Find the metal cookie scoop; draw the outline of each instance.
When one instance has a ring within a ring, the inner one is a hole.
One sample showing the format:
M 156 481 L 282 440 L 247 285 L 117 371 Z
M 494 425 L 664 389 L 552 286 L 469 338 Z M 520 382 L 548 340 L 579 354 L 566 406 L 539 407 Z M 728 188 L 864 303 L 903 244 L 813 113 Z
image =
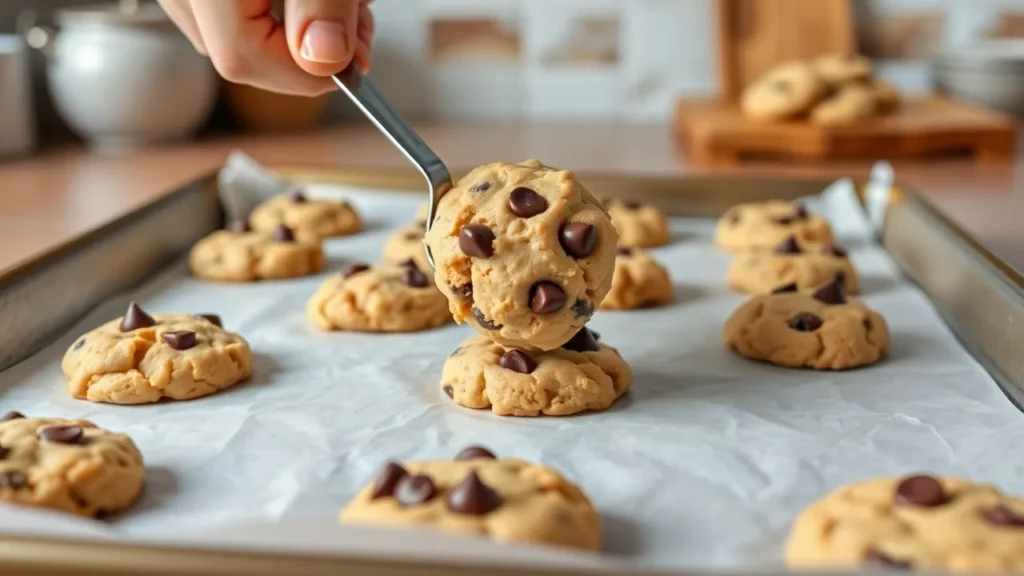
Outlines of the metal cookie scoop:
M 449 171 L 442 161 L 423 141 L 368 78 L 363 75 L 354 64 L 332 77 L 340 88 L 364 114 L 420 171 L 427 181 L 429 189 L 429 206 L 426 229 L 431 228 L 440 198 L 453 186 Z M 429 246 L 424 242 L 428 262 L 434 267 L 434 262 Z

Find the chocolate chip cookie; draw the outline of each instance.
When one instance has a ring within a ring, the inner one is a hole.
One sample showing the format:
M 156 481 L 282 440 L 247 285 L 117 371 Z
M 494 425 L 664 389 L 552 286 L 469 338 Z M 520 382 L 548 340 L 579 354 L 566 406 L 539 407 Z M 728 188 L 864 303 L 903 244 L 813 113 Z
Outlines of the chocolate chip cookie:
M 618 234 L 598 202 L 569 171 L 552 169 L 533 160 L 517 164 L 494 163 L 476 168 L 457 183 L 440 201 L 437 218 L 426 236 L 436 264 L 435 281 L 448 300 L 455 320 L 460 323 L 466 321 L 500 344 L 543 350 L 556 349 L 573 337 L 587 321 L 610 289 Z
M 196 277 L 208 280 L 230 282 L 251 282 L 261 280 L 292 278 L 316 274 L 324 268 L 324 254 L 319 241 L 298 241 L 289 228 L 282 226 L 269 234 L 252 231 L 245 222 L 234 223 L 228 230 L 217 231 L 197 242 L 190 252 L 189 263 L 191 273 Z
M 1024 571 L 1024 499 L 1003 494 L 993 486 L 958 478 L 920 475 L 883 478 L 845 485 L 809 507 L 795 519 L 786 547 L 786 559 L 789 566 L 802 569 L 846 569 L 862 567 L 883 570 L 915 570 L 928 572 L 1017 573 Z
M 386 464 L 374 479 L 353 498 L 340 514 L 340 523 L 357 525 L 419 527 L 488 538 L 499 543 L 526 543 L 561 546 L 598 552 L 602 546 L 601 524 L 599 515 L 583 492 L 553 469 L 517 459 L 497 458 L 483 447 L 471 447 L 464 450 L 452 460 Z
M 826 244 L 834 243 L 832 231 L 827 220 L 811 212 L 799 203 L 776 200 L 763 202 L 742 204 L 731 207 L 719 221 L 715 233 L 715 242 L 718 247 L 731 251 L 740 251 L 754 249 L 774 249 L 790 237 L 794 237 L 799 241 Z
M 660 306 L 673 301 L 673 286 L 667 269 L 655 260 L 649 252 L 640 248 L 618 248 L 611 289 L 600 305 L 600 309 L 617 310 L 627 310 Z
M 825 92 L 825 85 L 809 64 L 802 62 L 789 62 L 767 72 L 757 81 L 745 89 L 741 97 L 741 108 L 744 115 L 753 121 L 775 121 L 797 117 L 809 111 Z
M 811 294 L 784 292 L 754 297 L 737 309 L 725 323 L 723 334 L 726 345 L 731 349 L 748 358 L 787 367 L 806 367 L 821 370 L 841 370 L 872 364 L 884 357 L 889 347 L 889 333 L 884 319 L 859 301 L 846 298 L 838 281 L 832 281 Z
M 791 236 L 773 250 L 753 250 L 737 254 L 731 263 L 727 276 L 729 286 L 736 290 L 753 294 L 767 294 L 792 287 L 795 291 L 811 292 L 838 277 L 842 277 L 845 294 L 855 294 L 858 290 L 858 278 L 845 250 L 839 245 L 802 242 Z
M 143 457 L 129 437 L 99 428 L 89 421 L 54 418 L 28 418 L 16 412 L 8 412 L 0 422 L 0 500 L 18 504 L 49 508 L 88 517 L 105 517 L 129 507 L 141 492 L 144 481 Z
M 413 224 L 401 227 L 391 234 L 385 243 L 382 252 L 382 261 L 393 264 L 401 264 L 411 262 L 420 270 L 429 271 L 431 267 L 427 259 L 424 245 L 425 221 L 420 221 Z M 431 273 L 431 282 L 433 282 L 433 274 Z
M 180 400 L 192 399 L 212 394 L 247 379 L 252 374 L 252 355 L 248 344 L 241 336 L 224 330 L 218 317 L 214 315 L 168 314 L 148 315 L 136 302 L 132 302 L 124 317 L 113 320 L 85 334 L 69 347 L 62 361 L 62 370 L 67 379 L 67 390 L 71 396 L 96 402 L 123 404 L 153 403 L 165 398 Z
M 668 221 L 665 215 L 658 207 L 629 199 L 622 200 L 614 199 L 608 199 L 603 202 L 619 237 L 619 245 L 626 247 L 652 247 L 665 245 L 669 243 L 670 235 Z
M 441 383 L 442 391 L 458 405 L 478 409 L 490 408 L 495 414 L 521 416 L 564 416 L 588 410 L 604 410 L 629 389 L 632 382 L 632 371 L 615 349 L 597 341 L 596 333 L 584 328 L 561 348 L 544 352 L 535 352 L 500 345 L 482 336 L 473 337 L 466 341 L 449 357 L 444 366 Z
M 841 125 L 854 123 L 880 114 L 879 100 L 872 88 L 859 84 L 849 84 L 841 87 L 832 95 L 814 107 L 810 115 L 810 119 L 813 123 L 821 125 Z
M 360 216 L 350 204 L 343 200 L 310 197 L 300 190 L 292 193 L 276 196 L 267 200 L 255 208 L 248 219 L 254 229 L 269 234 L 283 225 L 291 229 L 298 240 L 316 242 L 326 238 L 355 234 L 363 229 L 363 223 Z
M 411 263 L 403 265 L 389 265 L 370 266 L 363 264 L 351 264 L 344 272 L 327 279 L 308 301 L 306 309 L 308 318 L 320 329 L 377 332 L 412 332 L 441 326 L 451 320 L 447 300 L 435 286 L 428 274 Z

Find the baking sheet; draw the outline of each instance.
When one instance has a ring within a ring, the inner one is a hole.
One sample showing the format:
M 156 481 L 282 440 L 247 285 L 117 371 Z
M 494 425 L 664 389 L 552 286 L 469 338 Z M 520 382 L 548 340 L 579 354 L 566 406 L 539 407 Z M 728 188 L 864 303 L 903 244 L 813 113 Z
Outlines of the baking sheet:
M 57 535 L 222 547 L 452 559 L 599 566 L 728 568 L 778 566 L 789 522 L 806 504 L 841 484 L 879 475 L 924 470 L 994 482 L 1007 491 L 1024 494 L 1024 461 L 1015 456 L 1024 421 L 981 367 L 968 356 L 917 289 L 903 281 L 882 249 L 868 242 L 871 227 L 852 201 L 847 182 L 839 182 L 818 204 L 841 234 L 862 277 L 865 300 L 889 320 L 893 345 L 889 359 L 874 367 L 841 373 L 789 370 L 746 361 L 723 348 L 720 333 L 725 318 L 745 299 L 723 286 L 729 258 L 711 247 L 711 221 L 673 219 L 674 243 L 654 251 L 673 273 L 678 299 L 672 307 L 632 312 L 598 312 L 590 325 L 634 367 L 634 389 L 609 411 L 565 418 L 503 418 L 454 406 L 439 390 L 438 379 L 447 354 L 474 331 L 458 325 L 412 335 L 320 333 L 305 320 L 304 303 L 325 276 L 249 285 L 217 285 L 191 279 L 183 260 L 137 290 L 106 302 L 50 347 L 0 375 L 0 409 L 42 416 L 81 417 L 132 436 L 147 459 L 147 489 L 133 510 L 107 523 L 3 505 L 0 533 Z M 334 526 L 338 510 L 386 461 L 449 458 L 466 445 L 480 443 L 500 454 L 547 463 L 581 485 L 601 512 L 605 527 L 605 555 L 595 558 L 554 550 L 524 552 L 433 533 L 412 531 L 381 537 L 379 532 Z M 253 381 L 201 400 L 144 406 L 113 406 L 77 401 L 67 396 L 59 366 L 64 350 L 82 333 L 122 313 L 130 299 L 139 299 L 148 312 L 214 312 L 250 342 L 255 354 Z M 421 197 L 311 185 L 309 195 L 345 195 L 368 220 L 367 232 L 326 242 L 333 272 L 352 259 L 375 261 L 390 230 L 411 221 Z

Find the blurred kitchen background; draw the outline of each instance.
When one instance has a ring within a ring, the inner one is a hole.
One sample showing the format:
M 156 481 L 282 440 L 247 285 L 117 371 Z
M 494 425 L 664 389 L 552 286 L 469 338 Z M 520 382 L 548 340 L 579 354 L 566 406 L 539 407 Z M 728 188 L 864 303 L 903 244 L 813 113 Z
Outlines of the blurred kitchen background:
M 376 0 L 373 6 L 377 24 L 372 77 L 403 112 L 411 118 L 540 120 L 669 123 L 679 97 L 714 95 L 717 86 L 715 0 Z M 312 100 L 273 96 L 215 80 L 210 67 L 162 17 L 156 4 L 125 2 L 103 11 L 67 12 L 96 4 L 80 0 L 0 0 L 0 34 L 23 34 L 35 48 L 24 48 L 31 73 L 32 138 L 43 147 L 88 134 L 108 149 L 235 131 L 306 130 L 354 117 L 340 94 Z M 907 94 L 931 91 L 934 84 L 932 59 L 942 52 L 986 38 L 1024 38 L 1024 0 L 866 0 L 853 2 L 859 50 L 876 60 L 878 76 Z M 18 86 L 17 42 L 10 36 L 0 43 L 0 110 L 0 125 L 10 132 L 20 120 L 10 102 L 21 103 Z

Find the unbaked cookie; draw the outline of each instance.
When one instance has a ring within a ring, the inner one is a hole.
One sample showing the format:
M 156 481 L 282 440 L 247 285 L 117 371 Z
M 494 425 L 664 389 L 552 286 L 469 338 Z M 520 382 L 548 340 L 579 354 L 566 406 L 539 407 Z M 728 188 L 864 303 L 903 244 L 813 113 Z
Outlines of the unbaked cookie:
M 341 524 L 418 527 L 483 537 L 502 543 L 528 543 L 562 546 L 597 552 L 602 548 L 601 524 L 599 515 L 583 492 L 553 469 L 517 459 L 497 458 L 483 447 L 469 447 L 452 460 L 400 464 L 388 462 L 374 479 L 353 498 L 339 515 Z
M 958 478 L 922 475 L 890 477 L 855 483 L 842 487 L 810 506 L 795 519 L 786 547 L 786 558 L 788 566 L 804 569 L 850 569 L 864 566 L 880 570 L 913 570 L 927 572 L 1024 573 L 1024 499 L 1003 494 L 993 486 Z
M 493 163 L 474 169 L 441 198 L 436 221 L 426 235 L 436 264 L 435 281 L 447 298 L 456 322 L 469 321 L 484 334 L 502 344 L 545 350 L 556 349 L 578 332 L 610 289 L 616 249 L 617 235 L 611 221 L 598 202 L 569 171 L 551 169 L 533 160 L 518 164 Z
M 646 250 L 622 247 L 618 250 L 611 289 L 600 305 L 600 309 L 625 310 L 654 307 L 666 304 L 673 300 L 673 286 L 667 269 L 655 260 Z
M 836 125 L 849 124 L 875 116 L 879 113 L 879 100 L 872 88 L 861 84 L 848 84 L 839 88 L 837 92 L 814 107 L 810 115 L 811 122 L 822 125 Z
M 218 317 L 213 315 L 168 314 L 149 316 L 136 302 L 132 302 L 125 316 L 111 321 L 87 333 L 70 346 L 62 360 L 62 370 L 67 379 L 67 390 L 73 397 L 98 402 L 125 404 L 153 403 L 163 398 L 182 400 L 202 397 L 232 386 L 248 378 L 252 372 L 252 355 L 248 344 L 241 336 L 224 330 Z
M 827 220 L 809 211 L 799 203 L 775 200 L 765 202 L 742 204 L 731 207 L 719 221 L 715 233 L 715 244 L 724 250 L 737 251 L 753 249 L 773 249 L 792 236 L 803 242 L 814 242 L 824 244 L 830 244 L 834 242 L 832 231 Z
M 458 405 L 478 409 L 490 408 L 497 415 L 532 416 L 540 415 L 563 416 L 589 410 L 603 410 L 611 406 L 614 401 L 628 390 L 632 382 L 632 371 L 614 348 L 598 342 L 595 333 L 584 328 L 560 349 L 543 352 L 534 352 L 503 346 L 481 336 L 476 336 L 462 343 L 444 364 L 441 383 L 442 391 Z
M 668 221 L 664 213 L 655 206 L 628 199 L 624 200 L 610 199 L 604 202 L 605 207 L 618 234 L 620 246 L 629 247 L 650 247 L 661 246 L 669 243 L 670 235 Z
M 723 334 L 726 345 L 731 349 L 748 358 L 787 367 L 806 367 L 822 370 L 841 370 L 875 363 L 887 353 L 889 345 L 889 335 L 886 323 L 881 316 L 858 301 L 848 300 L 843 296 L 841 285 L 834 282 L 820 288 L 813 295 L 786 292 L 754 297 L 737 309 L 725 323 Z
M 0 500 L 20 504 L 49 508 L 88 517 L 103 518 L 129 507 L 141 492 L 144 482 L 143 456 L 129 437 L 99 428 L 89 421 L 54 418 L 28 418 L 16 412 L 8 412 L 0 422 Z
M 773 250 L 753 250 L 737 254 L 730 265 L 727 276 L 729 286 L 736 290 L 753 294 L 769 294 L 777 290 L 791 288 L 795 291 L 806 292 L 814 290 L 838 277 L 842 277 L 845 294 L 855 294 L 858 290 L 858 278 L 845 250 L 837 245 L 800 242 L 791 236 Z
M 819 57 L 813 61 L 812 66 L 818 77 L 828 84 L 834 86 L 855 82 L 869 80 L 873 74 L 872 65 L 870 59 L 856 54 L 828 54 Z
M 382 257 L 385 262 L 393 264 L 403 264 L 411 261 L 418 269 L 425 271 L 430 271 L 431 267 L 427 258 L 424 244 L 425 222 L 418 222 L 398 229 L 385 242 L 382 252 Z M 433 278 L 431 273 L 431 282 Z
M 307 315 L 316 326 L 324 330 L 344 330 L 378 332 L 412 332 L 440 326 L 452 320 L 447 301 L 430 280 L 428 274 L 411 265 L 381 265 L 372 267 L 361 264 L 353 264 L 343 273 L 328 278 L 307 302 Z
M 825 85 L 814 72 L 811 66 L 802 62 L 791 62 L 780 66 L 768 72 L 744 91 L 741 98 L 741 107 L 745 116 L 756 121 L 772 121 L 790 118 L 804 114 L 818 101 L 825 91 Z
M 280 227 L 271 234 L 250 231 L 244 222 L 233 224 L 229 230 L 217 231 L 202 239 L 194 245 L 190 253 L 189 262 L 191 273 L 196 277 L 208 280 L 234 282 L 249 282 L 261 280 L 292 278 L 316 274 L 324 268 L 324 254 L 319 241 L 313 242 L 296 241 L 289 228 Z
M 255 208 L 248 219 L 255 230 L 270 233 L 282 225 L 290 227 L 298 239 L 316 242 L 329 237 L 350 235 L 363 230 L 363 224 L 359 215 L 347 201 L 324 198 L 312 198 L 299 191 L 289 194 L 279 195 L 267 200 Z

